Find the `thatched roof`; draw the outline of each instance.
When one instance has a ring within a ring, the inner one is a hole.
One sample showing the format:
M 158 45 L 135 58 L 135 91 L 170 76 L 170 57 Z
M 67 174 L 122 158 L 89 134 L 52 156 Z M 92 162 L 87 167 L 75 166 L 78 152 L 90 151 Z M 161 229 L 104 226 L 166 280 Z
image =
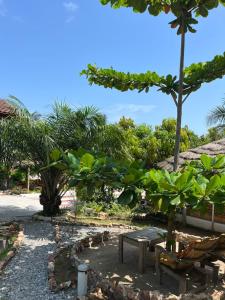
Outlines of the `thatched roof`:
M 2 99 L 0 99 L 0 117 L 6 117 L 13 114 L 14 111 L 11 105 L 6 101 Z
M 225 138 L 220 140 L 212 142 L 208 144 L 203 145 L 193 149 L 189 149 L 188 151 L 180 153 L 179 166 L 180 169 L 187 162 L 189 162 L 193 160 L 198 160 L 202 154 L 206 154 L 210 156 L 215 156 L 221 154 L 225 154 Z M 174 159 L 175 158 L 171 157 L 157 164 L 158 168 L 165 169 L 169 171 L 173 171 L 173 161 Z

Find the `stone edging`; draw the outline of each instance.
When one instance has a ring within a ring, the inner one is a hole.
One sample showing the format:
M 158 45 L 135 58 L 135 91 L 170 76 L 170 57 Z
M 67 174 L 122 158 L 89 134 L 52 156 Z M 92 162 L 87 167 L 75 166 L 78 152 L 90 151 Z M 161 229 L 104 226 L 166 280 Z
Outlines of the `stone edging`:
M 0 262 L 0 274 L 2 273 L 4 269 L 12 258 L 16 255 L 17 252 L 23 241 L 24 237 L 24 229 L 22 225 L 21 224 L 19 225 L 20 229 L 18 233 L 17 237 L 12 246 L 12 248 L 7 254 L 5 258 L 1 261 Z
M 177 296 L 173 294 L 161 294 L 160 291 L 156 290 L 155 291 L 143 290 L 136 291 L 131 288 L 121 284 L 115 281 L 114 282 L 107 280 L 103 280 L 98 283 L 95 289 L 91 292 L 89 294 L 86 298 L 86 300 L 102 300 L 107 299 L 116 300 L 120 299 L 121 300 L 220 300 L 225 299 L 225 291 L 217 291 L 215 289 L 212 295 L 206 291 L 199 294 L 184 294 Z
M 70 281 L 64 282 L 57 284 L 55 276 L 55 261 L 58 255 L 63 251 L 67 249 L 71 252 L 71 262 L 74 266 L 74 268 L 78 268 L 76 267 L 84 262 L 79 259 L 78 255 L 86 248 L 88 248 L 92 246 L 96 246 L 102 243 L 107 240 L 108 240 L 109 236 L 109 232 L 105 231 L 102 233 L 98 233 L 94 235 L 88 236 L 80 240 L 73 244 L 68 244 L 62 243 L 61 238 L 60 229 L 59 225 L 55 225 L 55 240 L 57 244 L 57 248 L 55 252 L 50 254 L 48 257 L 48 282 L 50 290 L 56 292 L 63 289 L 68 288 L 71 286 L 75 289 L 76 285 Z M 93 269 L 89 269 L 88 274 L 88 286 L 91 291 L 96 285 L 100 278 L 99 274 Z

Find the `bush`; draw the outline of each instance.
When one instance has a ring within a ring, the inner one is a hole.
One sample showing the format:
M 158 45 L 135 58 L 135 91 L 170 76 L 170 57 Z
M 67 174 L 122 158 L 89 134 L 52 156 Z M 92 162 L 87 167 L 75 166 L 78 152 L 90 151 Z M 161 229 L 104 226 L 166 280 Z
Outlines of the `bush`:
M 22 184 L 26 182 L 26 171 L 19 169 L 15 169 L 17 170 L 14 170 L 11 176 L 11 181 L 12 179 L 13 183 L 18 183 Z
M 96 217 L 102 212 L 107 213 L 109 216 L 114 217 L 123 218 L 127 218 L 131 216 L 131 210 L 128 206 L 121 205 L 115 202 L 109 203 L 91 201 L 93 202 L 81 202 L 77 205 L 76 209 L 76 213 L 79 214 L 86 216 L 92 217 Z

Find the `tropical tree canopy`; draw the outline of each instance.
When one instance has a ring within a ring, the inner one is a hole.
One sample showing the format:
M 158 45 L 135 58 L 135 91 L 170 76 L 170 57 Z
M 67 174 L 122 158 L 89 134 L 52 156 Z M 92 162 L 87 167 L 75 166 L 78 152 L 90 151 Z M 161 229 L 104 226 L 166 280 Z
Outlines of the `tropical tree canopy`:
M 154 86 L 164 93 L 171 95 L 177 106 L 177 95 L 179 91 L 179 81 L 176 76 L 170 74 L 166 76 L 160 76 L 155 72 L 148 71 L 145 73 L 138 74 L 118 72 L 112 68 L 108 69 L 103 69 L 89 64 L 87 70 L 83 70 L 80 74 L 86 75 L 90 84 L 95 84 L 109 88 L 114 88 L 123 92 L 129 90 L 133 90 L 149 92 L 149 89 Z M 225 75 L 225 51 L 224 54 L 215 56 L 213 60 L 203 63 L 195 63 L 184 69 L 184 74 L 183 95 L 187 95 L 199 89 L 203 83 L 208 83 L 216 79 L 221 78 Z
M 110 4 L 113 8 L 128 7 L 133 8 L 134 12 L 143 13 L 147 11 L 152 15 L 156 16 L 163 12 L 167 14 L 170 12 L 177 18 L 170 23 L 171 27 L 174 28 L 178 27 L 177 33 L 181 34 L 182 30 L 187 31 L 193 32 L 197 31 L 191 26 L 198 23 L 196 17 L 202 16 L 203 17 L 207 17 L 210 10 L 214 9 L 220 4 L 225 5 L 225 0 L 99 0 L 103 5 Z

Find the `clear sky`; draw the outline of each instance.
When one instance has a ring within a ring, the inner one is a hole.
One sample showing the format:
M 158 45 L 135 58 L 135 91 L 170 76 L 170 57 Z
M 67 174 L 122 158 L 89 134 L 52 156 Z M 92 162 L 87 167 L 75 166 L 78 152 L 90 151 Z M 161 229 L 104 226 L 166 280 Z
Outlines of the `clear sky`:
M 4 98 L 11 94 L 21 99 L 30 110 L 45 114 L 50 111 L 52 103 L 57 100 L 65 101 L 76 107 L 82 105 L 94 105 L 107 115 L 110 122 L 118 120 L 123 115 L 134 118 L 137 123 L 143 122 L 153 125 L 159 124 L 163 118 L 175 117 L 175 107 L 171 99 L 153 89 L 149 94 L 132 92 L 121 93 L 117 91 L 89 85 L 84 77 L 80 77 L 79 73 L 89 63 L 94 63 L 102 67 L 113 67 L 119 70 L 134 72 L 143 72 L 149 69 L 162 75 L 170 73 L 177 74 L 179 61 L 179 39 L 175 31 L 169 28 L 168 23 L 172 19 L 170 15 L 166 16 L 153 17 L 148 14 L 135 14 L 129 9 L 114 10 L 109 7 L 102 6 L 98 0 L 0 0 L 0 97 Z M 196 34 L 188 34 L 187 41 L 185 65 L 201 61 L 210 60 L 217 54 L 222 54 L 225 50 L 225 8 L 221 7 L 210 12 L 208 19 L 200 18 Z M 192 95 L 184 107 L 183 122 L 198 133 L 204 133 L 206 129 L 206 116 L 213 107 L 221 103 L 225 95 L 225 78 L 203 86 L 200 91 Z

